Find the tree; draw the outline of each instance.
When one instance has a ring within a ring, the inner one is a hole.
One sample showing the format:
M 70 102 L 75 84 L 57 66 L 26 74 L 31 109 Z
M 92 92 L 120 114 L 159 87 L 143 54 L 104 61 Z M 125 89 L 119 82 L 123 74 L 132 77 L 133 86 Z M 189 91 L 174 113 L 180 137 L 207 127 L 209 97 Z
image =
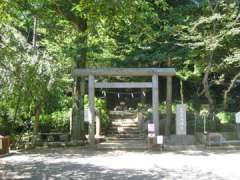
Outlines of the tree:
M 13 109 L 12 116 L 14 122 L 17 122 L 24 113 L 27 113 L 23 116 L 30 121 L 33 115 L 35 118 L 35 132 L 38 128 L 38 122 L 39 116 L 48 95 L 54 85 L 57 72 L 57 66 L 53 66 L 53 60 L 51 56 L 45 51 L 39 51 L 36 53 L 32 52 L 34 51 L 19 31 L 12 27 L 8 25 L 1 25 L 1 30 L 2 34 L 0 43 L 1 47 L 1 60 L 0 69 L 1 73 L 0 78 L 3 82 L 2 87 L 2 94 L 1 101 L 6 102 L 9 108 Z

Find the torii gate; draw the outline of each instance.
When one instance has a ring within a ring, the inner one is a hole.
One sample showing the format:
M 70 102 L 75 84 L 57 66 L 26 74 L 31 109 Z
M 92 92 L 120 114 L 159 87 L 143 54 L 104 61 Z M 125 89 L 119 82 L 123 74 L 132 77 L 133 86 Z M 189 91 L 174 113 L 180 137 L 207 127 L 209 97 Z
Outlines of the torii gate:
M 88 85 L 89 107 L 89 136 L 88 140 L 91 145 L 95 145 L 95 104 L 94 100 L 95 94 L 95 88 L 152 88 L 152 98 L 153 118 L 153 122 L 155 125 L 155 136 L 159 135 L 159 92 L 158 77 L 163 76 L 167 78 L 167 84 L 166 107 L 166 117 L 167 121 L 165 122 L 170 122 L 172 111 L 171 107 L 172 103 L 172 76 L 176 76 L 176 72 L 174 68 L 101 68 L 97 69 L 76 69 L 72 72 L 74 77 L 83 76 L 88 76 Z M 152 76 L 152 82 L 95 82 L 95 76 Z

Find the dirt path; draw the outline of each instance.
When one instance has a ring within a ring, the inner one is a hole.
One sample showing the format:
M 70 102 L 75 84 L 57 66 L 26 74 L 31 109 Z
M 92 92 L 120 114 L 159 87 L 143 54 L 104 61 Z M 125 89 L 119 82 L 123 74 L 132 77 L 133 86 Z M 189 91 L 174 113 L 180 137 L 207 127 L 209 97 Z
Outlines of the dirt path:
M 148 152 L 126 152 L 122 151 L 102 152 L 98 152 L 85 149 L 80 150 L 80 148 L 70 148 L 66 149 L 62 148 L 56 149 L 36 150 L 10 156 L 0 159 L 0 179 L 32 179 L 36 180 L 41 179 L 79 179 L 83 180 L 87 179 L 96 180 L 128 179 L 139 180 L 151 180 L 168 179 L 166 180 L 177 179 L 191 180 L 196 179 L 217 179 L 240 180 L 240 175 L 239 165 L 240 159 L 240 152 L 234 151 L 229 152 L 223 151 L 217 151 L 213 152 L 205 151 L 188 151 L 175 153 L 173 152 L 156 153 Z

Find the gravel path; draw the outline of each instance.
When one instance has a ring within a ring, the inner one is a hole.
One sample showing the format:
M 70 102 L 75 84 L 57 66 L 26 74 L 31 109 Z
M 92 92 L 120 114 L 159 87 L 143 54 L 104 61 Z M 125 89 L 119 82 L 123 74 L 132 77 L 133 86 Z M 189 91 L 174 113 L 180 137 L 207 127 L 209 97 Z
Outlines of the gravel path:
M 168 179 L 166 180 L 176 179 L 193 180 L 198 179 L 202 180 L 209 179 L 215 179 L 219 180 L 223 179 L 232 180 L 240 180 L 240 174 L 239 164 L 240 160 L 240 152 L 234 151 L 229 152 L 225 151 L 193 151 L 171 152 L 158 153 L 156 152 L 135 152 L 113 151 L 109 152 L 99 151 L 93 151 L 85 149 L 75 148 L 59 148 L 57 149 L 35 150 L 6 157 L 0 159 L 0 179 L 32 179 L 36 180 L 41 179 L 64 179 L 79 179 L 83 180 L 87 179 L 96 180 L 107 180 L 118 179 L 122 180 L 126 179 L 141 180 L 151 180 Z

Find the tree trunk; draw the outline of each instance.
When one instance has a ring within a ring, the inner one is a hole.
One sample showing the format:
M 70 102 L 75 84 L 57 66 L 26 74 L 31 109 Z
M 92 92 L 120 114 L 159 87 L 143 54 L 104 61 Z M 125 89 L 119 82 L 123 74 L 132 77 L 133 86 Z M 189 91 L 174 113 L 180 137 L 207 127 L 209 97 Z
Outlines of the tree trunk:
M 171 127 L 172 115 L 172 77 L 167 77 L 167 86 L 166 91 L 167 89 L 166 96 L 166 116 L 165 131 L 165 136 L 169 136 L 171 132 L 170 131 Z
M 17 98 L 17 101 L 14 113 L 14 117 L 13 119 L 16 123 L 18 113 L 20 106 L 21 97 L 21 93 L 20 92 Z
M 169 136 L 171 132 L 170 129 L 171 129 L 172 113 L 172 77 L 166 77 L 166 115 L 165 130 L 164 128 L 165 132 L 165 136 Z M 171 68 L 171 58 L 169 57 L 167 63 L 169 68 L 170 66 Z
M 39 121 L 42 108 L 42 107 L 41 103 L 37 105 L 35 110 L 34 117 L 35 117 L 34 121 L 35 119 L 34 124 L 34 134 L 36 137 L 39 131 Z
M 36 145 L 37 139 L 39 131 L 39 122 L 42 109 L 42 102 L 39 103 L 38 102 L 35 108 L 34 117 L 34 122 L 33 131 L 32 146 L 35 147 Z
M 35 146 L 37 135 L 39 131 L 39 121 L 41 110 L 41 103 L 37 104 L 39 103 L 36 103 L 36 106 L 34 114 L 35 118 L 34 120 L 34 124 L 33 135 L 34 133 L 33 141 L 33 145 Z M 36 52 L 36 36 L 37 32 L 36 34 L 37 30 L 37 19 L 35 15 L 33 18 L 33 31 L 32 44 L 32 48 L 34 52 L 35 54 Z
M 225 91 L 224 92 L 224 100 L 223 105 L 224 111 L 226 111 L 228 107 L 228 95 L 231 90 L 233 87 L 235 83 L 240 76 L 240 71 L 239 73 L 235 75 L 230 84 L 227 90 Z
M 180 92 L 181 100 L 181 104 L 185 103 L 184 102 L 184 93 L 183 90 L 184 92 L 183 86 L 183 82 L 184 81 L 180 80 Z
M 209 105 L 209 111 L 208 109 L 210 117 L 212 117 L 212 115 L 214 111 L 215 107 L 214 109 L 214 102 L 209 90 L 209 84 L 208 80 L 210 71 L 212 66 L 212 56 L 211 54 L 210 59 L 206 68 L 206 69 L 202 83 L 203 84 L 205 97 L 208 99 Z
M 76 4 L 71 1 L 65 4 L 61 3 L 53 3 L 53 9 L 57 14 L 62 16 L 72 23 L 74 28 L 79 34 L 76 38 L 75 44 L 76 46 L 76 53 L 74 58 L 73 69 L 80 68 L 85 68 L 86 64 L 87 54 L 87 38 L 88 36 L 86 31 L 88 27 L 87 24 L 87 19 L 84 17 L 79 16 L 79 14 L 74 14 L 76 13 L 72 11 L 75 5 Z M 73 103 L 71 119 L 70 127 L 71 131 L 71 139 L 74 140 L 78 140 L 84 138 L 84 103 L 85 85 L 85 81 L 83 77 L 78 77 L 74 79 L 73 90 L 72 97 L 73 95 Z
M 85 78 L 83 77 L 77 77 L 74 79 L 73 96 L 73 106 L 72 110 L 71 135 L 71 139 L 74 140 L 85 139 L 84 134 L 84 105 L 85 85 Z M 86 47 L 87 39 L 87 35 L 82 35 L 76 39 L 77 53 L 74 60 L 74 68 L 85 68 L 86 64 L 86 58 L 87 54 Z

